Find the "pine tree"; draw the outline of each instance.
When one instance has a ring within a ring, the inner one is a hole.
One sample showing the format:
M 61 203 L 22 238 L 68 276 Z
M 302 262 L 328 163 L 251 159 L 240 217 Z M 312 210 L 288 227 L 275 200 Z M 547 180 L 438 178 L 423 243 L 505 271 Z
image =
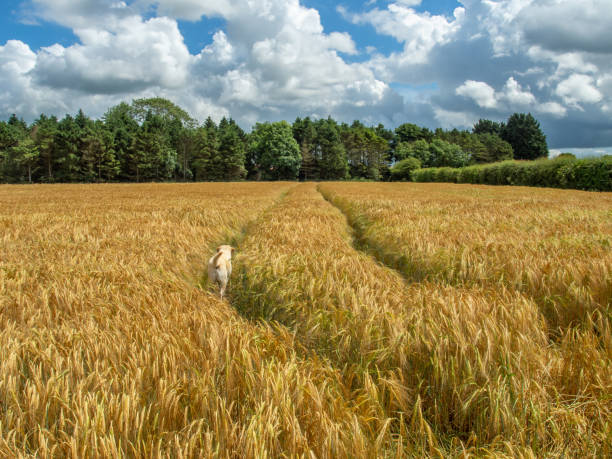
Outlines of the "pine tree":
M 473 127 L 472 132 L 475 134 L 493 134 L 500 135 L 502 130 L 504 127 L 504 123 L 501 123 L 486 119 L 480 119 Z
M 33 138 L 40 153 L 40 159 L 42 163 L 40 168 L 43 172 L 42 180 L 49 182 L 54 182 L 54 168 L 57 150 L 56 138 L 57 132 L 57 126 L 58 122 L 56 116 L 47 117 L 42 113 L 38 120 L 35 121 L 33 131 Z
M 109 181 L 115 179 L 119 172 L 119 162 L 114 155 L 112 134 L 104 129 L 101 122 L 96 122 L 95 124 L 86 128 L 83 141 L 83 154 L 82 158 L 83 172 L 83 176 L 88 181 L 101 181 L 105 180 Z
M 316 180 L 320 178 L 318 161 L 315 155 L 315 150 L 316 127 L 309 117 L 302 119 L 297 117 L 292 127 L 293 136 L 298 144 L 302 162 L 300 166 L 299 178 L 302 180 Z
M 215 168 L 218 162 L 217 158 L 219 155 L 219 147 L 218 130 L 217 126 L 210 116 L 209 116 L 202 127 L 197 129 L 195 136 L 195 145 L 192 166 L 195 180 L 200 181 L 217 180 Z
M 501 137 L 511 145 L 513 150 L 515 159 L 533 160 L 539 158 L 548 156 L 548 149 L 545 136 L 542 131 L 538 121 L 530 114 L 525 114 L 513 113 L 502 130 Z
M 340 139 L 337 123 L 329 117 L 328 119 L 317 121 L 316 126 L 315 151 L 320 165 L 320 178 L 326 180 L 344 180 L 348 175 L 348 164 L 345 149 Z
M 38 148 L 33 139 L 27 137 L 20 141 L 16 146 L 12 147 L 13 156 L 15 163 L 25 170 L 27 174 L 28 182 L 32 184 L 32 176 L 38 162 L 40 154 Z
M 122 102 L 108 110 L 103 117 L 105 130 L 111 133 L 112 137 L 112 148 L 116 159 L 119 163 L 119 171 L 118 178 L 122 180 L 133 180 L 130 161 L 132 157 L 132 147 L 136 134 L 139 130 L 138 124 L 132 117 L 130 113 L 130 106 L 126 103 Z
M 88 180 L 90 179 L 82 176 L 82 171 L 81 158 L 83 154 L 83 140 L 85 132 L 84 123 L 79 124 L 73 116 L 67 115 L 58 123 L 56 142 L 57 148 L 55 162 L 57 166 L 55 174 L 58 181 L 65 182 Z
M 0 180 L 4 182 L 13 182 L 22 180 L 22 169 L 15 152 L 13 148 L 18 146 L 24 140 L 29 138 L 29 134 L 27 126 L 23 120 L 18 120 L 16 116 L 12 115 L 8 122 L 0 122 Z
M 219 125 L 219 148 L 217 160 L 213 163 L 220 174 L 214 179 L 219 180 L 225 180 L 234 181 L 243 179 L 246 175 L 245 161 L 246 157 L 246 150 L 244 133 L 236 123 L 231 119 L 223 118 Z

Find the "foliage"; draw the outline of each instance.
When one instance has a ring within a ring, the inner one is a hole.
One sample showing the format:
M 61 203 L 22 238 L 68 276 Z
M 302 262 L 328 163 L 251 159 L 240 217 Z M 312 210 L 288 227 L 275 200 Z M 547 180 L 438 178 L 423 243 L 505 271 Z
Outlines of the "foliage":
M 490 163 L 513 159 L 513 150 L 511 145 L 502 139 L 497 134 L 483 133 L 478 135 L 478 139 L 483 146 L 483 151 L 472 155 L 472 158 L 478 163 Z
M 299 171 L 299 178 L 302 180 L 315 180 L 320 178 L 319 158 L 315 149 L 316 129 L 315 123 L 308 117 L 302 119 L 297 117 L 292 126 L 292 130 L 293 136 L 298 144 L 301 158 L 301 163 Z
M 355 178 L 357 177 L 375 180 L 380 180 L 384 167 L 388 161 L 389 145 L 388 141 L 377 134 L 375 129 L 368 128 L 356 120 L 352 126 L 344 128 L 341 133 L 342 142 L 345 148 L 349 165 L 349 172 L 351 177 Z
M 438 139 L 434 139 L 430 145 L 429 148 L 431 156 L 431 162 L 434 167 L 461 167 L 467 165 L 469 162 L 469 155 L 463 151 L 459 145 L 454 144 Z
M 27 181 L 32 184 L 32 176 L 35 171 L 36 173 L 36 166 L 38 162 L 40 153 L 34 141 L 29 137 L 24 139 L 12 148 L 12 160 L 27 176 Z
M 556 171 L 556 177 L 560 187 L 585 190 L 600 191 L 612 191 L 612 156 L 608 156 L 600 159 L 583 159 L 564 162 Z
M 113 148 L 113 140 L 112 135 L 109 131 L 105 130 L 101 122 L 97 122 L 86 128 L 85 135 L 82 145 L 82 160 L 83 176 L 86 181 L 111 181 L 115 179 L 120 170 L 119 163 L 116 158 Z
M 438 128 L 435 132 L 435 137 L 460 146 L 463 151 L 469 155 L 471 163 L 486 163 L 499 161 L 513 158 L 513 154 L 511 145 L 500 138 L 498 134 L 487 132 L 483 129 L 479 129 L 478 133 L 454 129 L 450 131 L 445 131 Z
M 548 156 L 548 149 L 545 136 L 541 130 L 539 122 L 530 114 L 522 114 L 516 113 L 511 115 L 507 122 L 501 131 L 501 137 L 511 145 L 513 150 L 515 159 L 532 160 Z
M 175 104 L 168 100 L 163 98 L 150 98 L 146 99 L 140 99 L 134 100 L 130 108 L 130 112 L 133 118 L 140 122 L 144 122 L 149 113 L 151 113 L 162 118 L 165 122 L 169 123 L 175 120 L 186 126 L 192 126 L 195 124 L 195 120 L 184 110 Z
M 420 168 L 421 164 L 420 160 L 414 157 L 409 157 L 402 160 L 393 165 L 390 172 L 391 174 L 391 179 L 395 181 L 402 181 L 411 180 L 411 175 L 412 171 Z
M 594 158 L 577 160 L 570 157 L 559 157 L 552 160 L 545 159 L 531 162 L 519 161 L 507 161 L 486 165 L 455 169 L 439 168 L 428 168 L 416 170 L 411 174 L 414 181 L 421 182 L 448 182 L 496 185 L 513 185 L 579 189 L 594 191 L 612 191 L 612 159 L 606 158 Z
M 218 127 L 212 118 L 208 117 L 203 126 L 197 129 L 194 136 L 194 141 L 195 147 L 191 167 L 193 171 L 195 180 L 200 181 L 208 181 L 217 179 L 217 175 L 216 166 L 219 161 L 218 156 L 220 142 L 219 139 Z
M 513 158 L 513 147 L 497 134 L 506 136 L 524 151 L 545 147 L 545 140 L 537 122 L 531 115 L 513 114 L 506 124 L 481 119 L 472 131 L 430 129 L 405 122 L 392 131 L 383 125 L 367 126 L 356 120 L 350 125 L 338 122 L 330 117 L 323 119 L 297 118 L 291 126 L 285 122 L 256 124 L 249 136 L 230 118 L 224 117 L 217 123 L 209 116 L 201 126 L 183 109 L 169 100 L 161 98 L 136 99 L 130 104 L 122 102 L 108 110 L 100 120 L 92 120 L 80 109 L 74 116 L 67 114 L 62 120 L 43 114 L 29 126 L 14 114 L 5 122 L 0 122 L 0 181 L 9 183 L 32 182 L 167 181 L 279 180 L 334 180 L 357 179 L 384 181 L 391 179 L 391 166 L 408 158 L 417 158 L 423 167 L 462 167 L 474 164 L 497 162 Z M 564 183 L 576 183 L 569 174 Z M 446 170 L 440 177 L 451 173 Z
M 473 127 L 472 132 L 475 134 L 487 134 L 500 135 L 504 127 L 504 123 L 494 121 L 486 119 L 480 119 Z
M 120 172 L 118 177 L 122 180 L 132 180 L 129 163 L 130 151 L 135 137 L 140 128 L 136 120 L 132 118 L 130 106 L 126 103 L 122 102 L 105 113 L 102 119 L 106 130 L 110 132 L 112 136 L 112 148 L 119 163 Z
M 137 182 L 144 181 L 166 180 L 172 177 L 176 166 L 176 152 L 171 146 L 165 133 L 167 126 L 162 117 L 149 111 L 146 116 L 141 128 L 137 133 L 133 140 L 128 157 L 128 168 L 131 172 L 133 177 Z
M 330 118 L 318 120 L 315 124 L 316 133 L 313 148 L 315 157 L 319 165 L 319 178 L 323 180 L 342 180 L 347 178 L 349 170 L 345 147 L 341 141 L 338 124 L 334 120 Z
M 301 159 L 298 143 L 294 138 L 292 128 L 286 121 L 272 123 L 257 123 L 249 139 L 249 157 L 259 178 L 266 180 L 295 180 L 298 176 Z
M 418 159 L 422 165 L 431 165 L 431 155 L 428 142 L 424 140 L 418 140 L 414 142 L 400 142 L 395 149 L 394 156 L 397 161 L 401 161 L 407 158 L 412 157 Z
M 429 129 L 422 127 L 416 125 L 411 123 L 405 123 L 395 128 L 395 140 L 396 144 L 403 142 L 413 142 L 419 140 L 424 140 L 430 142 L 433 138 L 433 134 Z
M 218 131 L 219 141 L 217 154 L 213 161 L 214 180 L 231 181 L 242 180 L 246 175 L 245 163 L 246 155 L 246 136 L 243 130 L 237 125 L 233 119 L 228 119 L 224 117 L 219 124 Z
M 469 160 L 469 155 L 463 151 L 459 145 L 453 144 L 435 137 L 430 144 L 424 140 L 418 140 L 412 143 L 402 142 L 397 147 L 395 157 L 401 160 L 410 157 L 418 159 L 424 167 L 460 167 L 468 164 Z
M 0 181 L 9 182 L 17 182 L 24 179 L 21 158 L 23 154 L 29 154 L 26 152 L 31 151 L 32 142 L 29 135 L 27 126 L 23 120 L 19 120 L 15 115 L 12 115 L 7 122 L 0 122 Z M 28 145 L 21 149 L 14 150 L 24 141 L 28 141 Z M 31 166 L 29 169 L 28 181 L 31 181 Z
M 86 132 L 90 127 L 92 121 L 86 117 L 82 111 L 78 111 L 80 112 L 74 117 L 67 115 L 58 123 L 54 142 L 57 148 L 55 161 L 55 178 L 58 182 L 81 181 L 92 179 L 84 173 L 85 164 L 84 166 L 81 155 L 84 151 L 84 143 Z

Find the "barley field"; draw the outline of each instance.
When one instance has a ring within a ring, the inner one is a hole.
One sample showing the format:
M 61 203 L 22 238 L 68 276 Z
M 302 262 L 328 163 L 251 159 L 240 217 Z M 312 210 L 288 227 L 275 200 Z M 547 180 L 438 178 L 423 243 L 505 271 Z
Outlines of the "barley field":
M 221 458 L 308 457 L 609 457 L 612 451 L 612 193 L 445 184 L 363 183 L 279 183 L 242 183 L 0 186 L 0 457 L 217 457 Z M 207 260 L 221 242 L 237 247 L 228 298 L 222 301 L 205 277 Z

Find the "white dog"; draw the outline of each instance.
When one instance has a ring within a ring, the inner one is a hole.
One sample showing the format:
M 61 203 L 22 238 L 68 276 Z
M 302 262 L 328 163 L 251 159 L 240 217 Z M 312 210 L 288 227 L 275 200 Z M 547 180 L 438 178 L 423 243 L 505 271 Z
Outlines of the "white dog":
M 208 265 L 208 277 L 209 281 L 218 283 L 220 287 L 220 296 L 223 297 L 232 272 L 231 256 L 235 249 L 228 245 L 222 245 L 217 248 L 217 252 L 214 256 L 210 258 Z

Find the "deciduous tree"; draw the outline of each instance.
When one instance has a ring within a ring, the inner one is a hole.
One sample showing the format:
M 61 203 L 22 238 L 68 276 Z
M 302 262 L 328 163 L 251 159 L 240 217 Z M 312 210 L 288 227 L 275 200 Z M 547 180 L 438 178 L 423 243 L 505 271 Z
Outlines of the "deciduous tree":
M 260 178 L 268 180 L 294 180 L 298 177 L 301 161 L 300 149 L 297 142 L 294 137 L 291 125 L 284 121 L 272 123 L 257 123 L 251 135 L 249 144 L 250 156 L 256 163 Z

